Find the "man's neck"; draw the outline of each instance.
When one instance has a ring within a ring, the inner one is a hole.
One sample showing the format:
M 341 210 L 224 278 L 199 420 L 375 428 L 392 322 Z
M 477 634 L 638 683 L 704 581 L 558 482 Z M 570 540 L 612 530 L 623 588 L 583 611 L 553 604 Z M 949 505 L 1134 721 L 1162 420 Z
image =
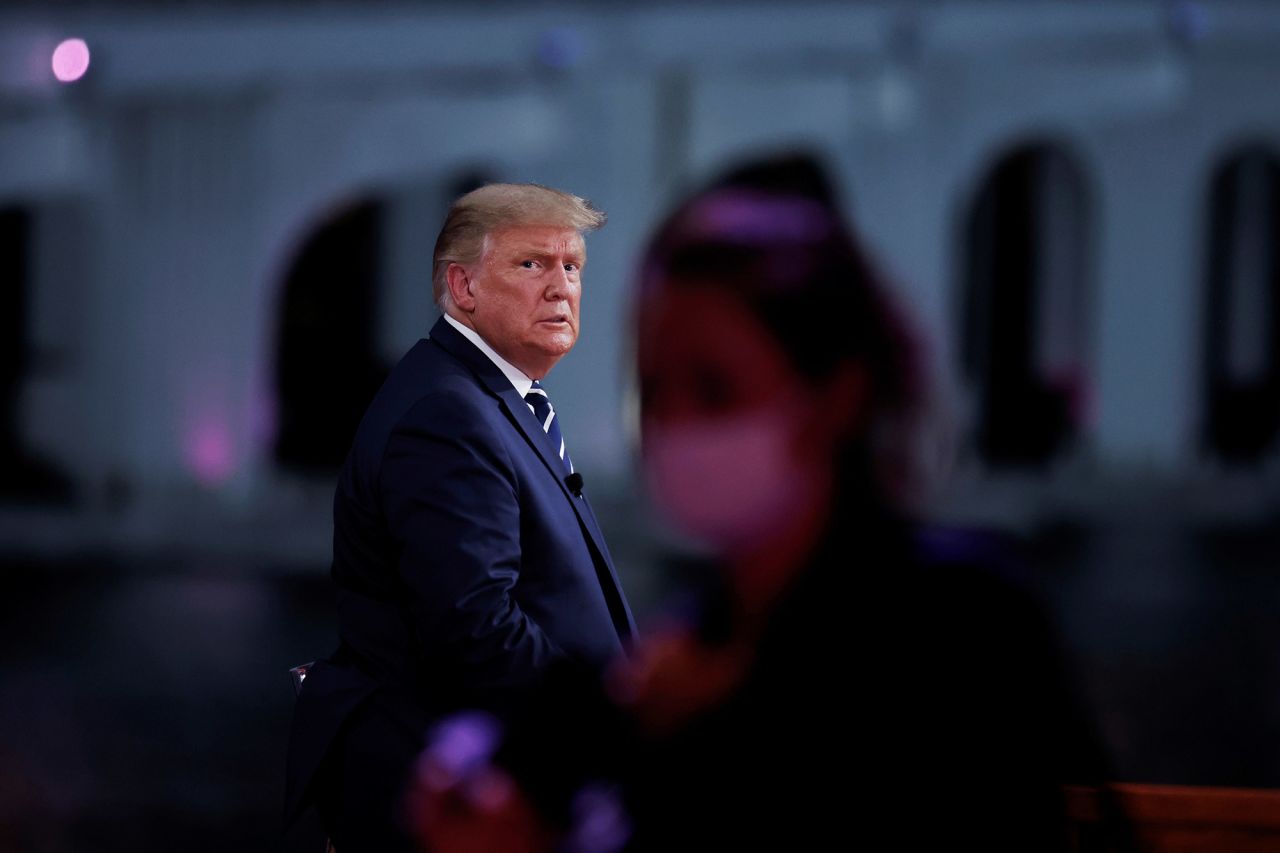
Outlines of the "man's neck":
M 479 349 L 493 362 L 516 389 L 522 397 L 528 393 L 533 381 L 526 373 L 502 357 L 471 325 L 465 317 L 461 318 L 450 312 L 445 312 L 444 319 Z

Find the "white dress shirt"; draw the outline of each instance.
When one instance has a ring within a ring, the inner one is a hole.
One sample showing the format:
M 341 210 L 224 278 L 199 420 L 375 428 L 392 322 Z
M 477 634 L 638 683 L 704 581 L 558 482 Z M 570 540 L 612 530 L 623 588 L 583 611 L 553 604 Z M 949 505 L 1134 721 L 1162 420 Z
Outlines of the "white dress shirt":
M 474 330 L 466 326 L 446 313 L 443 318 L 485 354 L 504 374 L 523 398 L 528 394 L 533 384 L 533 380 L 501 356 Z

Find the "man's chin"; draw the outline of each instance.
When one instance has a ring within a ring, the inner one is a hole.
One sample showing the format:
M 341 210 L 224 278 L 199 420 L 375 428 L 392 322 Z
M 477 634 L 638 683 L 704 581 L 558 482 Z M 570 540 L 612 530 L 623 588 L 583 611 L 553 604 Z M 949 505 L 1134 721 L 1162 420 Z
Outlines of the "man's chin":
M 572 349 L 577 340 L 571 338 L 567 340 L 551 340 L 540 343 L 536 351 L 535 359 L 539 364 L 543 376 L 550 372 L 557 362 Z
M 576 334 L 572 332 L 567 331 L 547 338 L 542 348 L 544 353 L 548 356 L 558 358 L 563 356 L 571 350 L 576 343 Z

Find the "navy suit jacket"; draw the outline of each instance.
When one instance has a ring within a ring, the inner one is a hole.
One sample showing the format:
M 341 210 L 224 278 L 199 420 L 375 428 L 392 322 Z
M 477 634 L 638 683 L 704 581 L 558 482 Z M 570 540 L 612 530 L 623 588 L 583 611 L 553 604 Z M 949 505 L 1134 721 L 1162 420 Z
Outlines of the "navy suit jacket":
M 589 500 L 567 486 L 563 464 L 531 410 L 497 365 L 443 319 L 396 366 L 366 411 L 340 476 L 335 495 L 332 578 L 336 588 L 341 643 L 337 654 L 311 668 L 299 696 L 290 740 L 286 821 L 291 821 L 306 804 L 308 788 L 341 724 L 364 699 L 381 689 L 429 716 L 468 706 L 496 707 L 534 685 L 552 663 L 566 659 L 600 664 L 620 653 L 635 624 Z

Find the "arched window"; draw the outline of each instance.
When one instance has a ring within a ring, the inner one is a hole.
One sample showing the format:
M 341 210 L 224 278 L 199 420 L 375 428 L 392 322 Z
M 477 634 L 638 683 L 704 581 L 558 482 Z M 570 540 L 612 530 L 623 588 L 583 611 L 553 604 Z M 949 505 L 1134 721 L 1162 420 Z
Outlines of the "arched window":
M 391 367 L 418 338 L 425 337 L 437 313 L 431 299 L 431 258 L 435 235 L 453 199 L 493 179 L 489 170 L 473 167 L 457 172 L 444 182 L 407 178 L 346 206 L 320 223 L 302 240 L 285 274 L 277 324 L 275 376 L 277 429 L 273 453 L 279 466 L 299 473 L 329 476 L 341 467 L 364 412 Z
M 975 411 L 974 438 L 979 457 L 992 466 L 1043 466 L 1063 451 L 1082 428 L 1087 403 L 1088 297 L 1088 198 L 1082 172 L 1064 152 L 1048 144 L 1022 145 L 999 158 L 981 183 L 963 225 L 961 362 Z
M 0 206 L 0 501 L 12 503 L 68 503 L 74 499 L 73 485 L 67 474 L 31 449 L 23 433 L 23 394 L 36 366 L 33 340 L 32 305 L 34 301 L 36 212 L 27 205 Z
M 1203 443 L 1211 455 L 1229 462 L 1247 463 L 1255 461 L 1274 446 L 1280 427 L 1280 157 L 1262 146 L 1248 146 L 1226 157 L 1212 177 L 1209 199 L 1209 227 L 1206 278 L 1205 379 Z
M 274 449 L 277 462 L 283 467 L 303 473 L 330 474 L 342 465 L 364 410 L 384 378 L 388 368 L 380 358 L 377 345 L 378 299 L 380 295 L 383 205 L 372 199 L 350 205 L 320 225 L 303 241 L 286 273 L 279 310 L 275 380 L 277 397 L 278 429 Z
M 384 197 L 383 222 L 384 266 L 382 270 L 380 341 L 383 358 L 390 363 L 396 363 L 414 343 L 425 336 L 440 314 L 432 294 L 433 258 L 435 238 L 453 202 L 460 196 L 494 180 L 489 171 L 474 167 L 445 175 L 444 180 L 402 179 Z

